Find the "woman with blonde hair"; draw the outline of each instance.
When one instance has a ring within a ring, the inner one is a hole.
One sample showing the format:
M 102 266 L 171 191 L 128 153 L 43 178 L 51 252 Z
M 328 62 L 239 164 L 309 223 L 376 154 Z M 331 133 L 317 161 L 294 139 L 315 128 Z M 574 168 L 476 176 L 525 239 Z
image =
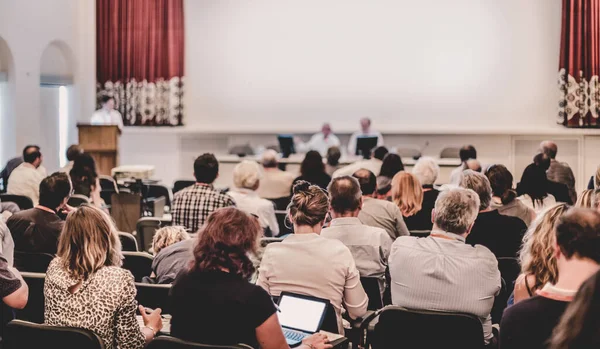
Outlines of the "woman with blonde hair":
M 593 199 L 594 195 L 593 195 L 595 190 L 593 189 L 587 189 L 582 192 L 579 196 L 575 205 L 575 207 L 589 208 L 593 208 Z
M 106 348 L 141 349 L 151 340 L 162 327 L 160 309 L 155 310 L 147 315 L 143 306 L 139 306 L 144 322 L 144 327 L 140 328 L 136 318 L 137 303 L 135 299 L 136 291 L 133 275 L 128 271 L 120 267 L 122 259 L 121 246 L 117 231 L 109 216 L 98 208 L 86 204 L 68 214 L 58 244 L 57 256 L 51 263 L 47 271 L 44 289 L 45 303 L 45 324 L 53 326 L 80 327 L 93 331 L 101 337 Z
M 431 230 L 432 226 L 431 218 L 427 219 L 427 215 L 421 210 L 423 201 L 423 190 L 421 184 L 416 176 L 412 173 L 401 171 L 394 176 L 392 180 L 392 200 L 399 208 L 404 218 L 404 220 L 409 230 Z
M 549 282 L 553 284 L 557 281 L 558 274 L 557 263 L 554 256 L 555 234 L 555 227 L 563 213 L 568 209 L 568 205 L 564 204 L 558 204 L 548 209 L 542 214 L 538 216 L 526 233 L 523 239 L 523 244 L 519 254 L 521 269 L 521 274 L 515 282 L 514 295 L 514 303 L 531 297 L 535 295 L 535 291 L 542 288 L 545 284 Z
M 158 255 L 161 250 L 178 242 L 190 239 L 189 235 L 183 226 L 166 226 L 157 230 L 153 238 L 152 245 L 152 251 L 154 255 Z

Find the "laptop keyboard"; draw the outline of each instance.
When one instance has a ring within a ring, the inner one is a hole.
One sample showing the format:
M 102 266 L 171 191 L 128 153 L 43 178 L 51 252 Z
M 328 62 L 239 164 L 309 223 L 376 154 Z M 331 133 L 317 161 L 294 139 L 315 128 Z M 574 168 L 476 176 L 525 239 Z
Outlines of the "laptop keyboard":
M 301 342 L 304 338 L 308 336 L 307 334 L 300 332 L 287 329 L 283 329 L 284 336 L 288 339 L 289 339 L 295 342 Z

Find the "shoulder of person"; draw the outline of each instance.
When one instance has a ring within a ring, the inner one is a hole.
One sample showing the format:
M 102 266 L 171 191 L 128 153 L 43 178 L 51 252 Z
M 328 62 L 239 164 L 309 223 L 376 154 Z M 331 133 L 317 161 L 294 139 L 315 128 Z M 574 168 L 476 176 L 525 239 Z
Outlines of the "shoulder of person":
M 486 261 L 492 264 L 497 266 L 497 261 L 496 257 L 491 250 L 487 247 L 483 245 L 477 244 L 475 245 L 465 244 L 466 247 L 474 249 L 476 252 L 476 256 L 483 261 Z
M 122 268 L 118 266 L 106 266 L 97 271 L 97 275 L 103 278 L 106 278 L 108 283 L 123 284 L 133 284 L 135 280 L 134 276 L 129 270 Z

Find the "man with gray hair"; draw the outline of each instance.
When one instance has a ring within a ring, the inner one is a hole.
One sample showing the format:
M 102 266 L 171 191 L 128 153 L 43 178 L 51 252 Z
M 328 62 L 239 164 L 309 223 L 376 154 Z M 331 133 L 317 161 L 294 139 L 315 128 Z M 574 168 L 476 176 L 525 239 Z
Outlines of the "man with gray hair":
M 541 152 L 547 155 L 550 159 L 550 166 L 547 172 L 547 176 L 548 180 L 566 185 L 569 191 L 569 195 L 573 204 L 577 201 L 577 195 L 575 187 L 575 178 L 572 170 L 567 163 L 557 161 L 556 157 L 558 150 L 557 144 L 555 142 L 546 140 L 546 141 L 541 142 L 540 147 Z
M 494 297 L 500 293 L 501 281 L 496 258 L 486 247 L 480 245 L 472 246 L 465 243 L 477 217 L 480 204 L 479 197 L 473 190 L 461 188 L 452 188 L 441 192 L 435 204 L 433 215 L 433 230 L 427 238 L 400 237 L 393 243 L 389 261 L 392 303 L 408 309 L 463 313 L 471 314 L 478 317 L 482 323 L 485 343 L 488 344 L 494 341 L 490 314 L 494 301 Z
M 321 230 L 321 236 L 339 240 L 347 246 L 352 254 L 361 277 L 373 277 L 379 280 L 380 291 L 382 296 L 385 289 L 385 272 L 390 249 L 393 240 L 384 229 L 363 224 L 358 217 L 363 205 L 363 199 L 360 184 L 356 178 L 348 176 L 342 176 L 332 180 L 328 187 L 330 202 L 330 212 L 333 219 L 328 228 Z
M 265 151 L 262 155 L 261 161 L 263 169 L 263 176 L 260 182 L 260 185 L 257 192 L 260 197 L 267 199 L 277 199 L 289 197 L 295 176 L 291 173 L 278 169 L 279 161 L 278 162 L 279 156 L 276 151 L 270 149 Z
M 436 201 L 440 191 L 433 187 L 438 177 L 440 169 L 438 165 L 434 159 L 430 157 L 421 157 L 413 167 L 412 172 L 417 178 L 421 184 L 423 192 L 423 198 L 421 208 L 421 210 L 416 214 L 426 216 L 421 220 L 413 220 L 413 222 L 422 222 L 421 224 L 427 223 L 427 225 L 415 227 L 411 229 L 418 230 L 431 230 L 431 213 L 434 207 Z
M 497 257 L 516 257 L 522 243 L 523 236 L 527 229 L 526 225 L 520 218 L 502 215 L 497 210 L 491 208 L 492 190 L 489 180 L 484 174 L 470 170 L 465 170 L 462 175 L 460 186 L 464 188 L 471 189 L 477 193 L 479 198 L 479 214 L 472 229 L 471 233 L 466 241 L 469 244 L 474 245 L 478 244 L 483 245 L 490 249 Z

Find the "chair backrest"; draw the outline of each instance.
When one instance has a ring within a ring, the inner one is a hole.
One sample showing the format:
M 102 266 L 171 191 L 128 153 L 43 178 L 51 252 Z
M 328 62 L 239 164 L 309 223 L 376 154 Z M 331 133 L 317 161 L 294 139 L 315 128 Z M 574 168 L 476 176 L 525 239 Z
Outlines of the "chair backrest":
M 430 235 L 431 231 L 429 230 L 411 230 L 410 232 L 410 236 L 421 237 L 426 237 Z
M 89 204 L 90 200 L 87 196 L 79 194 L 75 194 L 70 197 L 67 204 L 73 207 L 78 207 L 84 204 Z
M 460 157 L 459 152 L 460 154 L 460 148 L 458 147 L 444 147 L 440 153 L 440 158 L 454 158 L 459 159 Z
M 196 182 L 193 180 L 178 180 L 174 182 L 172 193 L 174 194 L 179 191 L 190 186 L 194 185 Z
M 163 314 L 170 314 L 169 297 L 169 293 L 171 289 L 171 284 L 155 284 L 139 283 L 135 283 L 136 288 L 137 290 L 136 299 L 140 305 L 154 309 L 161 308 Z
M 7 324 L 6 342 L 3 349 L 33 349 L 37 348 L 86 349 L 104 349 L 104 344 L 101 338 L 93 332 L 85 329 L 42 325 L 19 320 L 14 320 Z
M 135 252 L 139 251 L 137 241 L 135 237 L 130 233 L 124 232 L 118 232 L 122 248 L 122 251 L 133 252 Z
M 421 152 L 420 147 L 419 147 L 415 145 L 398 145 L 397 148 L 396 153 L 402 158 L 418 158 L 422 155 Z
M 123 268 L 128 270 L 132 273 L 134 277 L 136 282 L 140 282 L 144 276 L 150 276 L 152 272 L 152 264 L 153 258 L 150 254 L 143 252 L 125 252 L 124 250 L 123 254 L 124 258 L 123 263 Z
M 383 308 L 382 296 L 379 284 L 379 279 L 372 277 L 359 277 L 364 290 L 367 295 L 369 299 L 368 310 L 378 310 Z
M 28 197 L 19 195 L 5 194 L 0 194 L 0 202 L 13 202 L 18 205 L 21 210 L 23 210 L 30 209 L 34 207 L 33 201 Z
M 24 309 L 16 310 L 16 318 L 22 320 L 38 323 L 44 323 L 44 307 L 45 303 L 44 294 L 45 273 L 38 273 L 20 272 L 29 289 L 29 295 L 27 304 Z
M 165 205 L 170 207 L 171 206 L 172 196 L 173 195 L 170 189 L 163 185 L 159 184 L 150 184 L 146 186 L 148 187 L 147 196 L 149 198 L 153 198 L 164 197 L 165 199 Z
M 514 288 L 514 283 L 519 275 L 521 271 L 520 263 L 518 259 L 514 257 L 497 257 L 498 264 L 498 268 L 500 272 L 502 277 L 506 283 L 507 291 L 509 294 L 513 292 Z
M 278 234 L 280 235 L 284 235 L 293 233 L 293 228 L 291 224 L 292 223 L 287 220 L 287 212 L 285 211 L 280 211 L 276 210 L 275 213 L 279 228 L 280 233 Z
M 143 217 L 138 220 L 136 224 L 136 231 L 139 247 L 141 249 L 145 251 L 149 251 L 151 247 L 153 238 L 156 232 L 162 225 L 161 220 L 157 218 L 153 217 Z
M 113 177 L 111 177 L 107 175 L 100 175 L 99 178 L 100 185 L 102 190 L 111 190 L 117 193 L 119 192 L 117 183 L 116 182 Z
M 217 345 L 209 345 L 191 342 L 168 336 L 163 335 L 156 338 L 149 343 L 146 347 L 146 349 L 253 349 L 249 346 L 244 344 L 229 345 L 225 346 Z
M 264 247 L 272 243 L 277 243 L 283 241 L 283 238 L 269 237 L 264 237 L 262 238 L 261 239 L 261 246 Z
M 54 258 L 53 254 L 42 253 L 15 251 L 14 252 L 14 267 L 20 271 L 39 273 L 45 273 L 47 270 L 50 263 Z
M 498 295 L 494 298 L 494 302 L 490 313 L 492 320 L 492 324 L 500 324 L 503 314 L 504 310 L 506 309 L 508 300 L 511 294 L 507 292 L 507 286 L 505 281 L 501 276 L 501 289 Z
M 383 309 L 379 316 L 379 321 L 375 326 L 373 337 L 370 341 L 376 349 L 401 347 L 410 348 L 446 348 L 479 349 L 484 347 L 483 331 L 481 322 L 477 317 L 466 314 L 408 310 L 404 308 L 395 306 L 388 306 Z

